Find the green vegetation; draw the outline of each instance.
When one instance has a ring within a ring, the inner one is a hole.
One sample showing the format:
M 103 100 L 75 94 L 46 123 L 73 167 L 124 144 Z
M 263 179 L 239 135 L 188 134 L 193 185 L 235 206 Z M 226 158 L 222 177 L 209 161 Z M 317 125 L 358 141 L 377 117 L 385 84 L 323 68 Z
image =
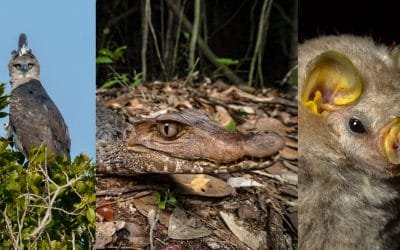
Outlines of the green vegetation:
M 167 205 L 169 205 L 173 207 L 176 207 L 178 204 L 178 202 L 175 196 L 170 190 L 167 186 L 164 190 L 160 191 L 154 191 L 152 195 L 156 197 L 159 209 L 163 209 L 162 210 L 166 209 Z
M 179 78 L 186 82 L 201 81 L 206 78 L 214 80 L 221 79 L 231 84 L 248 84 L 255 87 L 279 87 L 285 84 L 295 84 L 295 78 L 297 59 L 297 0 L 274 1 L 270 0 L 245 1 L 233 0 L 227 5 L 223 2 L 203 0 L 189 1 L 185 0 L 137 1 L 115 0 L 116 1 L 99 0 L 97 6 L 97 39 L 98 87 L 106 88 L 118 86 L 133 87 L 140 83 L 154 80 L 169 81 Z M 140 73 L 138 77 L 132 75 L 135 70 Z
M 124 62 L 124 54 L 128 46 L 121 46 L 113 50 L 108 49 L 104 48 L 98 51 L 98 55 L 96 59 L 96 63 L 106 65 L 110 71 L 108 75 L 108 80 L 102 84 L 101 88 L 108 88 L 112 87 L 117 84 L 121 87 L 134 88 L 142 81 L 142 77 L 143 73 L 136 73 L 136 71 L 133 72 L 133 76 L 129 73 L 118 73 L 115 69 L 115 64 L 120 61 Z

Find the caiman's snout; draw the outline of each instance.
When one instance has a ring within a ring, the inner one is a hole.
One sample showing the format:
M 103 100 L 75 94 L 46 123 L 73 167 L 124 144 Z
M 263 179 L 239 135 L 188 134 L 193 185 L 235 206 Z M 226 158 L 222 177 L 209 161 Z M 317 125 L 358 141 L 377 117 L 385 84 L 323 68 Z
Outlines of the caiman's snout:
M 270 156 L 277 153 L 281 149 L 286 145 L 282 137 L 276 133 L 271 131 L 267 131 L 269 132 L 265 132 L 251 135 L 247 135 L 245 140 L 242 141 L 243 145 L 242 146 L 245 152 L 246 156 L 259 158 L 266 157 Z
M 216 163 L 231 163 L 246 157 L 255 158 L 266 158 L 275 154 L 284 146 L 284 142 L 281 136 L 273 132 L 266 132 L 254 134 L 231 133 L 226 129 L 219 126 L 201 111 L 188 109 L 180 112 L 174 112 L 160 115 L 155 118 L 150 118 L 141 120 L 135 123 L 135 133 L 128 134 L 129 140 L 128 145 L 132 151 L 139 150 L 138 145 L 143 146 L 148 149 L 155 150 L 166 155 L 187 160 L 207 160 Z
M 400 117 L 396 117 L 385 127 L 382 130 L 380 136 L 379 146 L 385 157 L 391 164 L 400 165 Z

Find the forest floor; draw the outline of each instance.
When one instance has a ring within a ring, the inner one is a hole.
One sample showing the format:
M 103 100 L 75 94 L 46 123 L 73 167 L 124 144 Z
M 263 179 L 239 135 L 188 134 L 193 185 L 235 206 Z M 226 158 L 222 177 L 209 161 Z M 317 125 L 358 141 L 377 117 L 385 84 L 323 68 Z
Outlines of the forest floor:
M 195 195 L 182 194 L 164 176 L 144 175 L 133 177 L 98 177 L 96 189 L 97 197 L 97 214 L 96 249 L 150 249 L 151 244 L 157 249 L 297 249 L 297 113 L 296 88 L 284 93 L 271 89 L 256 90 L 246 86 L 231 86 L 220 81 L 191 84 L 178 80 L 171 82 L 154 82 L 138 86 L 133 90 L 114 89 L 106 90 L 98 90 L 97 98 L 113 107 L 123 108 L 133 116 L 148 115 L 163 109 L 174 110 L 189 108 L 201 109 L 222 125 L 232 124 L 240 132 L 273 130 L 285 138 L 286 144 L 272 164 L 265 169 L 216 175 L 214 176 L 225 181 L 234 187 L 234 192 L 224 197 L 206 197 Z M 164 209 L 159 209 L 160 202 L 157 198 L 158 194 L 169 199 Z

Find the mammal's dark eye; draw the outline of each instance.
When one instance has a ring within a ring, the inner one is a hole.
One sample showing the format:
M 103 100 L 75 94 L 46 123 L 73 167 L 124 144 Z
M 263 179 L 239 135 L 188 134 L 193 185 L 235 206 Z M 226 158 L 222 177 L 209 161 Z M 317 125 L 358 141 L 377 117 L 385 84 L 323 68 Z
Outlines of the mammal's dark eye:
M 13 66 L 18 70 L 21 68 L 21 64 L 14 64 Z
M 362 134 L 366 132 L 366 131 L 362 123 L 359 119 L 355 118 L 351 118 L 349 121 L 349 127 L 352 132 Z
M 28 66 L 29 69 L 31 69 L 34 65 L 35 64 L 29 63 Z
M 179 130 L 179 128 L 178 124 L 169 122 L 164 122 L 166 123 L 161 123 L 158 125 L 158 129 L 162 136 L 169 139 L 174 137 L 178 134 Z

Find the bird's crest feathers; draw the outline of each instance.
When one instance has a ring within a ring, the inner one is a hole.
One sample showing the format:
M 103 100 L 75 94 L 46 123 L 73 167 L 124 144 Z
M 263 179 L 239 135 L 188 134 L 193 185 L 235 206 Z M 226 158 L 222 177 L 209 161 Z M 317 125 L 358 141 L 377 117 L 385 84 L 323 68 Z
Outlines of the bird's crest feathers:
M 28 48 L 28 45 L 27 38 L 26 34 L 22 33 L 21 33 L 18 40 L 18 50 L 14 50 L 13 49 L 12 54 L 14 58 L 20 56 L 27 55 L 31 55 L 29 56 L 34 57 L 34 55 L 32 53 L 31 49 Z

